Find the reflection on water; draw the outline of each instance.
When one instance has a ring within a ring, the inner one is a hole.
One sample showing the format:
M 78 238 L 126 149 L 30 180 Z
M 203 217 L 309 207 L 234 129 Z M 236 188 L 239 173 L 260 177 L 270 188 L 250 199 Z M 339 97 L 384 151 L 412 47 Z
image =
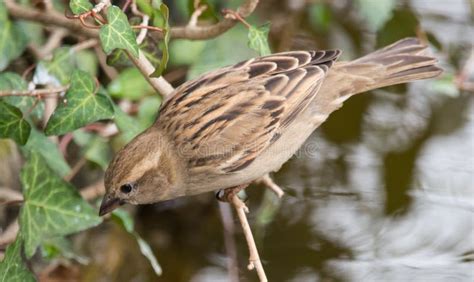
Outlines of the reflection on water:
M 251 226 L 256 230 L 258 243 L 270 281 L 474 281 L 474 106 L 472 93 L 448 94 L 434 88 L 432 81 L 414 83 L 407 87 L 399 87 L 375 91 L 370 95 L 362 95 L 349 100 L 343 109 L 334 114 L 323 128 L 315 133 L 308 142 L 316 145 L 317 153 L 293 158 L 274 177 L 287 193 L 278 207 L 272 208 L 272 195 L 257 187 L 248 189 Z M 228 280 L 227 261 L 222 229 L 217 206 L 212 195 L 203 195 L 141 208 L 137 214 L 139 232 L 152 244 L 164 271 L 163 277 L 156 278 L 129 239 L 113 226 L 107 232 L 94 235 L 97 240 L 88 244 L 94 257 L 94 264 L 85 268 L 89 280 L 96 280 L 105 273 L 100 265 L 109 265 L 104 281 L 224 281 Z M 419 19 L 423 28 L 435 36 L 446 49 L 471 50 L 474 35 L 468 1 L 428 1 L 416 0 L 411 3 L 413 10 L 422 15 Z M 237 230 L 236 238 L 240 280 L 256 281 L 256 274 L 246 270 L 247 250 L 242 234 Z M 446 55 L 441 61 L 450 73 L 461 66 L 451 66 L 453 59 Z M 336 34 L 335 42 L 351 42 L 342 34 Z M 355 49 L 348 45 L 336 47 L 351 50 Z M 115 266 L 110 268 L 110 259 Z M 357 38 L 361 34 L 350 34 Z

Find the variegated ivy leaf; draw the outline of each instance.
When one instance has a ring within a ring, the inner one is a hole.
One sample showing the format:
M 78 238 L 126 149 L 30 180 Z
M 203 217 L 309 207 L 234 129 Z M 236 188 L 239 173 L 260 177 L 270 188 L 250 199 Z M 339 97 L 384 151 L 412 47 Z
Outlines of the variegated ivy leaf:
M 110 54 L 114 49 L 125 49 L 129 51 L 133 56 L 138 57 L 139 50 L 138 45 L 134 34 L 126 16 L 119 7 L 115 6 L 110 6 L 107 11 L 107 17 L 108 23 L 102 26 L 100 30 L 100 38 L 103 49 L 106 54 Z
M 97 216 L 97 212 L 84 200 L 80 196 L 75 188 L 58 176 L 46 165 L 45 161 L 38 152 L 30 152 L 28 161 L 22 169 L 20 177 L 23 188 L 24 202 L 20 212 L 20 233 L 25 245 L 25 253 L 28 258 L 33 256 L 37 248 L 43 241 L 58 236 L 62 236 L 74 233 L 91 227 L 101 223 L 101 218 Z
M 38 121 L 42 119 L 44 108 L 44 103 L 35 103 L 37 102 L 35 97 L 27 96 L 9 96 L 3 98 L 3 100 L 13 106 L 18 107 L 22 111 L 24 115 L 28 114 L 28 117 L 33 119 L 33 121 Z M 27 82 L 19 75 L 15 73 L 9 72 L 0 73 L 0 90 L 27 90 Z
M 58 135 L 63 134 L 84 126 L 92 122 L 99 120 L 112 118 L 114 113 L 112 103 L 106 95 L 101 93 L 96 93 L 96 87 L 92 76 L 83 71 L 76 70 L 72 75 L 69 89 L 66 94 L 64 100 L 58 106 L 48 121 L 45 131 L 46 135 Z
M 28 122 L 24 119 L 21 111 L 17 108 L 1 100 L 0 101 L 0 138 L 10 138 L 22 145 L 26 143 L 30 134 L 31 127 Z
M 78 15 L 87 12 L 93 8 L 93 5 L 87 0 L 70 0 L 69 5 L 70 8 L 72 12 L 76 15 Z
M 259 27 L 250 26 L 249 28 L 248 37 L 248 43 L 249 47 L 257 51 L 261 56 L 270 55 L 271 51 L 268 42 L 268 36 L 270 25 L 269 23 L 266 24 Z
M 153 77 L 157 77 L 161 76 L 164 70 L 166 69 L 169 58 L 169 46 L 168 48 L 170 37 L 169 14 L 169 10 L 167 6 L 166 5 L 162 3 L 160 6 L 160 13 L 163 20 L 163 27 L 162 25 L 163 33 L 163 40 L 162 57 L 159 65 L 156 69 L 150 76 Z
M 69 83 L 70 77 L 75 68 L 75 63 L 74 59 L 73 52 L 70 47 L 61 47 L 54 51 L 52 59 L 48 60 L 43 60 L 39 62 L 36 68 L 35 73 L 33 78 L 33 82 L 37 84 L 50 84 L 58 86 L 61 85 L 65 85 Z
M 21 55 L 26 47 L 27 43 L 27 38 L 19 24 L 15 22 L 10 21 L 8 17 L 7 10 L 4 5 L 2 0 L 0 3 L 0 71 L 5 69 L 7 67 L 11 60 L 15 59 Z
M 28 141 L 24 146 L 23 154 L 28 157 L 30 152 L 33 150 L 41 155 L 44 159 L 49 167 L 57 174 L 62 177 L 63 177 L 70 173 L 71 169 L 65 160 L 63 155 L 60 151 L 57 145 L 53 142 L 41 132 L 37 130 L 33 127 L 29 136 Z
M 24 282 L 35 281 L 35 278 L 24 263 L 22 253 L 22 245 L 21 238 L 17 237 L 14 243 L 8 246 L 5 253 L 5 257 L 1 263 L 0 261 L 0 282 L 16 281 L 20 282 Z

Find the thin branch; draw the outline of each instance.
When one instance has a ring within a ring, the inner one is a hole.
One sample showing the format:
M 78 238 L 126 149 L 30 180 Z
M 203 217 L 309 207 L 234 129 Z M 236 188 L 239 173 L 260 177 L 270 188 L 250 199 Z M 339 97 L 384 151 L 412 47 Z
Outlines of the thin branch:
M 71 49 L 75 52 L 77 52 L 86 49 L 92 48 L 98 45 L 98 43 L 99 43 L 97 39 L 89 39 L 84 41 L 83 41 L 73 46 L 72 47 Z
M 269 175 L 270 174 L 267 174 L 263 176 L 263 177 L 256 181 L 256 182 L 264 184 L 264 185 L 276 194 L 278 198 L 282 198 L 283 194 L 284 196 L 284 191 L 277 185 Z
M 40 60 L 41 59 L 47 56 L 52 53 L 54 49 L 58 48 L 60 46 L 63 39 L 68 33 L 67 29 L 61 28 L 57 28 L 52 31 L 52 32 L 47 41 L 41 48 L 38 48 L 38 52 L 37 56 Z
M 96 30 L 85 29 L 79 22 L 69 20 L 62 14 L 55 11 L 50 11 L 46 13 L 43 11 L 29 7 L 22 6 L 18 4 L 13 0 L 3 0 L 9 14 L 16 18 L 42 23 L 47 25 L 51 25 L 64 28 L 70 30 L 73 34 L 77 34 L 89 37 L 98 38 L 100 33 Z
M 45 89 L 25 90 L 4 90 L 0 91 L 0 97 L 11 96 L 39 96 L 41 97 L 56 96 L 62 92 L 66 91 L 70 87 L 68 86 L 63 86 L 61 87 L 49 88 Z
M 154 72 L 155 68 L 145 56 L 143 52 L 139 51 L 139 57 L 135 58 L 128 50 L 126 52 L 128 56 L 136 66 L 145 78 L 155 90 L 161 94 L 165 99 L 168 99 L 170 94 L 175 90 L 162 76 L 156 78 L 149 75 Z
M 200 40 L 212 38 L 216 37 L 225 32 L 234 26 L 238 22 L 232 19 L 225 19 L 215 24 L 207 26 L 191 26 L 177 27 L 171 28 L 171 38 L 181 38 L 193 40 Z M 246 0 L 237 10 L 240 16 L 245 17 L 249 16 L 255 9 L 259 1 L 260 0 Z M 157 34 L 155 36 L 161 36 L 163 35 Z
M 195 10 L 191 16 L 189 21 L 187 25 L 188 28 L 192 28 L 197 26 L 199 16 L 201 16 L 204 11 L 208 8 L 207 5 L 202 5 L 200 6 L 197 4 L 198 5 Z
M 229 205 L 218 200 L 219 210 L 223 226 L 224 240 L 225 247 L 227 255 L 227 266 L 229 278 L 229 281 L 234 282 L 239 282 L 239 274 L 237 260 L 237 255 L 236 244 L 234 236 L 235 230 L 234 222 L 232 216 L 232 211 Z
M 268 281 L 265 272 L 263 268 L 252 232 L 246 216 L 249 211 L 247 207 L 238 196 L 239 195 L 234 195 L 232 199 L 232 203 L 237 212 L 248 246 L 249 250 L 249 261 L 248 270 L 256 269 L 260 281 Z

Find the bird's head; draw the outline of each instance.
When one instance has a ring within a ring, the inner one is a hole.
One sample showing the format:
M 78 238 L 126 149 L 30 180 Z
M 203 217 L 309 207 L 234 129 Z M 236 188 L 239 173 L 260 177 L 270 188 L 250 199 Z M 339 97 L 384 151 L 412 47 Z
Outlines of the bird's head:
M 153 203 L 177 197 L 179 196 L 179 191 L 177 188 L 176 162 L 173 161 L 172 152 L 167 142 L 161 134 L 155 129 L 151 128 L 139 135 L 118 152 L 106 170 L 104 183 L 106 192 L 102 201 L 99 214 L 102 216 L 127 203 L 132 204 L 144 204 Z

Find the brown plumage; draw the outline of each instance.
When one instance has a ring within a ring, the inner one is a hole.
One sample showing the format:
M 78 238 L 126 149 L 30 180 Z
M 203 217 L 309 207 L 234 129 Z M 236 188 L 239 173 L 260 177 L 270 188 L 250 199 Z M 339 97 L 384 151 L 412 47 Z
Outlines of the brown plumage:
M 122 203 L 140 204 L 156 202 L 186 195 L 191 195 L 240 185 L 251 182 L 269 172 L 278 170 L 296 151 L 317 127 L 350 96 L 373 89 L 420 79 L 435 77 L 441 73 L 434 58 L 425 55 L 426 48 L 417 39 L 408 38 L 356 60 L 348 62 L 335 62 L 340 54 L 340 50 L 318 51 L 293 51 L 252 59 L 205 74 L 178 87 L 171 98 L 164 104 L 154 125 L 133 140 L 119 152 L 108 168 L 105 178 L 107 193 L 101 209 L 102 215 Z

